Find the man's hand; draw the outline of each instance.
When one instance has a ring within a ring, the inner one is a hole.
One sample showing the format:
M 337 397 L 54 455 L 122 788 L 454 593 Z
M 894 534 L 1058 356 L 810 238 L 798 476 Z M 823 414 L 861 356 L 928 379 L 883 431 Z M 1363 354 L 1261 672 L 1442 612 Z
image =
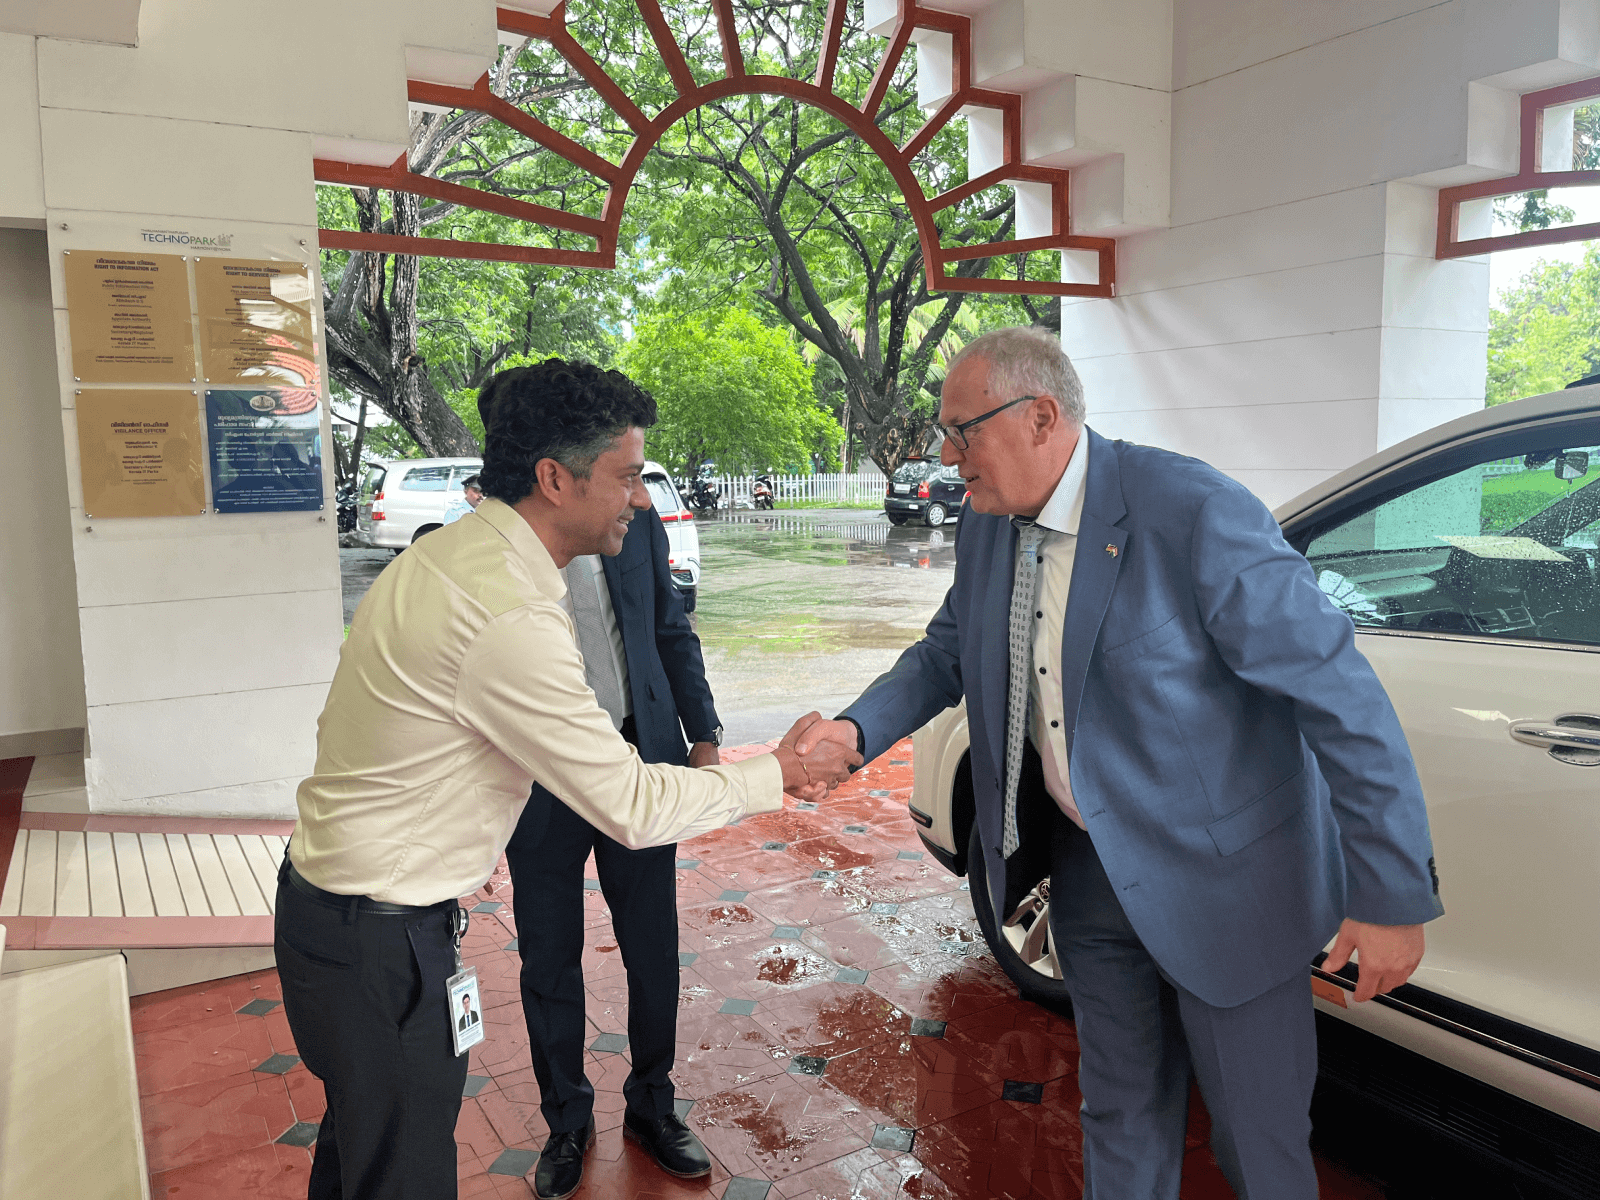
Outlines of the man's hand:
M 1346 918 L 1321 969 L 1335 973 L 1350 960 L 1354 951 L 1359 968 L 1359 977 L 1354 996 L 1355 1001 L 1364 1002 L 1381 993 L 1386 993 L 1406 982 L 1420 963 L 1425 949 L 1424 927 L 1420 925 L 1388 926 L 1356 921 Z
M 786 739 L 793 738 L 796 751 L 802 755 L 808 754 L 822 741 L 831 741 L 855 751 L 858 745 L 857 725 L 847 720 L 824 720 L 814 711 L 797 721 Z
M 807 732 L 819 724 L 832 725 L 838 722 L 823 722 L 818 713 L 812 712 L 800 718 L 782 740 L 778 749 L 779 757 L 785 768 L 785 791 L 809 802 L 815 802 L 826 796 L 832 787 L 848 778 L 852 769 L 862 763 L 861 755 L 856 751 L 855 727 L 848 722 L 842 722 L 850 731 L 848 746 L 827 738 L 816 738 L 802 751 L 798 744 Z M 791 780 L 791 763 L 798 769 L 800 778 Z
M 716 743 L 703 741 L 694 743 L 690 750 L 688 763 L 691 768 L 698 768 L 720 764 L 720 753 Z

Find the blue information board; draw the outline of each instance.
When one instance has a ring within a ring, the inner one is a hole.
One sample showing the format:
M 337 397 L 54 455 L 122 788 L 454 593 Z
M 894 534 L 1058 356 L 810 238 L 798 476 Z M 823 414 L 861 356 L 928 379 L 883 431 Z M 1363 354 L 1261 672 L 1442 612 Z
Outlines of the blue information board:
M 207 390 L 206 405 L 212 502 L 216 512 L 225 513 L 320 510 L 324 507 L 320 407 L 303 389 L 259 389 L 255 390 Z

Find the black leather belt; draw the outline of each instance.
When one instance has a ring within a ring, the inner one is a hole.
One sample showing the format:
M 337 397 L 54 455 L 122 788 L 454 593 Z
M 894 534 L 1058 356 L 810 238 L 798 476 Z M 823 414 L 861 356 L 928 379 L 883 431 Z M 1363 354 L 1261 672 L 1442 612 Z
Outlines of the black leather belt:
M 308 881 L 286 860 L 284 864 L 287 882 L 298 891 L 310 898 L 337 908 L 348 910 L 353 906 L 359 912 L 381 915 L 410 915 L 455 909 L 459 903 L 453 899 L 426 906 L 406 905 L 380 901 L 363 896 L 358 897 L 333 893 L 320 888 Z

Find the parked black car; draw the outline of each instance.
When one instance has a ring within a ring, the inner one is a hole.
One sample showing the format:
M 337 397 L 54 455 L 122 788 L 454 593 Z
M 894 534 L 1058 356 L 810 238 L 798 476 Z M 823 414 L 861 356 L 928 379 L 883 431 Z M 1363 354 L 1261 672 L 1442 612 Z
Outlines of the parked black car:
M 958 520 L 967 489 L 956 468 L 943 466 L 937 459 L 919 459 L 906 460 L 895 472 L 887 487 L 884 508 L 891 522 L 899 526 L 916 517 L 932 528 Z

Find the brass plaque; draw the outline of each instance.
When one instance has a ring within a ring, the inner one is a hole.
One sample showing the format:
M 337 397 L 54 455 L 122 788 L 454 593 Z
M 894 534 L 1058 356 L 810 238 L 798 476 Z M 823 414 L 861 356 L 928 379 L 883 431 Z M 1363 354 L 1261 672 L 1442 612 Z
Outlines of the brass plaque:
M 296 262 L 203 257 L 195 261 L 201 336 L 201 359 L 205 380 L 214 387 L 236 386 L 305 389 L 314 397 L 320 392 L 316 355 L 312 281 L 308 267 Z
M 96 518 L 195 515 L 204 511 L 205 499 L 198 399 L 192 391 L 96 390 L 78 394 L 76 409 L 85 515 Z
M 195 377 L 190 298 L 185 264 L 181 256 L 132 252 L 75 250 L 63 254 L 74 377 L 83 382 L 143 383 L 192 383 Z

